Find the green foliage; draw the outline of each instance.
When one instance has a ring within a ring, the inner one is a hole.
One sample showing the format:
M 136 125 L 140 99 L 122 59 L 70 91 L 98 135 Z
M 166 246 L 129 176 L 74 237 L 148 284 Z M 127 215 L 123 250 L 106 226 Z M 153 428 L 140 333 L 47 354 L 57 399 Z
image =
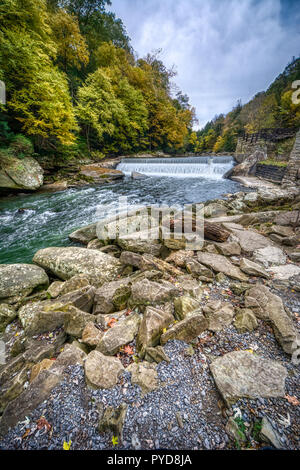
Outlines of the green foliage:
M 259 162 L 259 165 L 270 165 L 280 167 L 287 167 L 288 163 L 287 162 L 283 162 L 274 160 L 267 159 L 269 160 L 264 160 Z
M 254 440 L 259 441 L 260 434 L 262 427 L 262 420 L 260 419 L 253 424 L 252 433 L 251 433 Z
M 17 156 L 20 158 L 28 156 L 30 156 L 34 153 L 34 149 L 31 141 L 23 135 L 22 134 L 18 134 L 14 136 L 14 137 L 11 141 L 9 148 L 10 148 L 12 155 Z
M 108 0 L 2 0 L 0 7 L 0 77 L 5 81 L 7 93 L 7 105 L 1 109 L 0 122 L 0 145 L 7 146 L 12 136 L 11 131 L 27 135 L 42 156 L 46 151 L 56 159 L 81 157 L 96 151 L 100 155 L 136 152 L 148 149 L 175 151 L 183 149 L 188 140 L 195 114 L 187 96 L 178 91 L 173 99 L 171 81 L 175 74 L 174 69 L 167 69 L 160 58 L 160 50 L 141 59 L 135 59 L 123 22 L 106 9 L 112 3 Z

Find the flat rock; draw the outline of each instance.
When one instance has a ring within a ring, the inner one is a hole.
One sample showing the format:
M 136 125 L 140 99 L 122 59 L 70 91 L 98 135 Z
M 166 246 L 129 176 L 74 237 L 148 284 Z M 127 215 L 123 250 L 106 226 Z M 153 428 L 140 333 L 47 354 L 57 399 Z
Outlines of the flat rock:
M 296 265 L 292 264 L 285 264 L 287 265 L 278 266 L 274 266 L 270 268 L 268 268 L 268 272 L 272 273 L 273 275 L 273 279 L 280 281 L 284 281 L 288 280 L 292 277 L 299 274 L 300 272 L 300 267 Z
M 251 256 L 253 252 L 258 249 L 267 247 L 275 245 L 271 240 L 256 232 L 251 230 L 239 230 L 233 229 L 232 232 L 238 240 L 239 243 L 243 252 Z
M 34 255 L 33 261 L 59 278 L 63 280 L 67 280 L 76 275 L 81 274 L 88 278 L 90 282 L 100 285 L 108 281 L 114 280 L 122 271 L 122 265 L 117 259 L 98 250 L 92 250 L 84 248 L 74 247 L 68 247 L 64 248 L 58 247 L 52 247 L 40 250 Z
M 246 281 L 248 278 L 238 267 L 233 265 L 225 256 L 217 254 L 198 252 L 197 256 L 200 263 L 204 264 L 212 269 L 216 272 L 220 272 L 228 276 L 228 277 L 242 281 Z
M 259 264 L 247 259 L 248 258 L 242 258 L 240 264 L 240 269 L 247 274 L 251 276 L 256 276 L 260 277 L 269 278 L 270 274 Z
M 259 398 L 284 397 L 285 393 L 285 380 L 287 376 L 287 371 L 280 363 L 257 356 L 247 351 L 233 351 L 215 359 L 210 366 L 212 374 L 218 389 L 226 403 L 230 405 L 241 398 L 248 398 L 252 399 Z
M 273 266 L 283 265 L 286 264 L 286 260 L 287 258 L 285 254 L 280 248 L 273 246 L 266 246 L 268 247 L 256 249 L 253 253 L 253 260 L 261 264 L 266 268 Z
M 147 278 L 142 280 L 134 283 L 132 287 L 132 294 L 130 298 L 130 305 L 133 306 L 155 304 L 161 304 L 166 302 L 170 300 L 174 297 L 179 295 L 179 290 L 172 284 L 166 281 L 156 282 L 149 281 Z

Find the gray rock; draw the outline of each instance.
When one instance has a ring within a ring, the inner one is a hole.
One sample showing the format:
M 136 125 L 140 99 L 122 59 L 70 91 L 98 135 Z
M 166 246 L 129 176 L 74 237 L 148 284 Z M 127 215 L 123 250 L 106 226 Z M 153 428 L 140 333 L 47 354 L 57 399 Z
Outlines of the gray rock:
M 240 262 L 240 267 L 242 271 L 249 275 L 254 276 L 269 278 L 270 274 L 259 264 L 249 260 L 246 258 L 242 258 Z
M 119 376 L 124 369 L 121 362 L 116 358 L 103 355 L 101 352 L 94 350 L 88 354 L 87 358 L 84 364 L 86 380 L 87 384 L 91 386 L 91 387 L 104 389 L 113 387 L 117 384 Z
M 177 323 L 164 333 L 162 335 L 160 339 L 161 345 L 167 344 L 167 341 L 175 339 L 180 340 L 187 342 L 190 342 L 207 329 L 209 324 L 207 320 L 202 313 L 195 313 L 198 311 L 194 311 L 192 315 Z
M 28 295 L 36 288 L 47 287 L 49 283 L 48 277 L 45 271 L 40 267 L 28 264 L 2 264 L 0 267 L 0 299 L 10 298 L 16 296 L 24 296 Z
M 120 348 L 125 345 L 133 341 L 138 332 L 139 326 L 141 321 L 140 314 L 134 313 L 129 316 L 119 324 L 117 323 L 105 333 L 100 340 L 97 346 L 96 350 L 101 352 L 106 355 L 113 355 L 119 352 Z
M 198 252 L 198 258 L 199 262 L 209 267 L 218 273 L 220 272 L 228 276 L 228 277 L 242 281 L 246 281 L 248 279 L 246 275 L 242 273 L 242 272 L 239 268 L 235 266 L 224 256 L 217 254 Z
M 280 363 L 254 355 L 247 351 L 234 351 L 217 358 L 211 363 L 210 368 L 214 379 L 218 389 L 226 403 L 229 405 L 241 398 L 248 398 L 253 399 L 262 397 L 266 398 L 275 397 L 284 397 L 285 393 L 285 380 L 287 376 L 287 371 Z
M 285 254 L 280 248 L 272 246 L 266 246 L 268 247 L 258 249 L 253 252 L 253 260 L 261 264 L 267 268 L 271 266 L 283 265 L 286 264 L 286 258 L 287 258 Z
M 11 156 L 5 158 L 2 154 L 0 157 L 0 188 L 16 189 L 35 190 L 42 186 L 43 182 L 43 170 L 36 160 L 29 156 L 23 159 Z
M 100 285 L 108 281 L 114 280 L 122 271 L 122 265 L 117 259 L 98 250 L 93 250 L 75 247 L 68 247 L 64 248 L 58 247 L 51 247 L 45 249 L 39 250 L 35 255 L 33 259 L 35 263 L 49 271 L 60 279 L 67 280 L 76 275 L 81 274 L 88 278 L 91 283 L 96 285 Z

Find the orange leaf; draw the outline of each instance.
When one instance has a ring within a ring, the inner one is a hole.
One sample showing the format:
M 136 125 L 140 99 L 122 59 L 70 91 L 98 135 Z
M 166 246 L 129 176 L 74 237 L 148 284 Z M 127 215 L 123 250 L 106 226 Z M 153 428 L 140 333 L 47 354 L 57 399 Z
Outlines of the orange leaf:
M 290 403 L 295 406 L 299 405 L 300 403 L 299 401 L 295 396 L 285 395 L 285 397 L 288 401 Z
M 134 351 L 132 347 L 130 346 L 125 346 L 124 349 L 124 353 L 129 355 L 133 355 L 134 353 Z
M 25 439 L 29 434 L 31 430 L 29 427 L 25 432 L 22 437 L 22 439 Z
M 110 328 L 112 328 L 117 321 L 115 318 L 113 318 L 107 322 L 107 326 Z

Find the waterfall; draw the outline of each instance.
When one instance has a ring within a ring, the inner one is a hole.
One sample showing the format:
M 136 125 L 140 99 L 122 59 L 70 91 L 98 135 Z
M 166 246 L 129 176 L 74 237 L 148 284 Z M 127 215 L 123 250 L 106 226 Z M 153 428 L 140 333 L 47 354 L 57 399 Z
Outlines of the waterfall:
M 129 158 L 123 159 L 117 167 L 117 169 L 122 171 L 125 175 L 131 175 L 132 172 L 136 172 L 151 176 L 187 178 L 198 178 L 200 177 L 210 179 L 222 179 L 223 175 L 232 168 L 234 161 L 232 157 L 223 156 L 219 157 L 194 157 L 172 158 Z

